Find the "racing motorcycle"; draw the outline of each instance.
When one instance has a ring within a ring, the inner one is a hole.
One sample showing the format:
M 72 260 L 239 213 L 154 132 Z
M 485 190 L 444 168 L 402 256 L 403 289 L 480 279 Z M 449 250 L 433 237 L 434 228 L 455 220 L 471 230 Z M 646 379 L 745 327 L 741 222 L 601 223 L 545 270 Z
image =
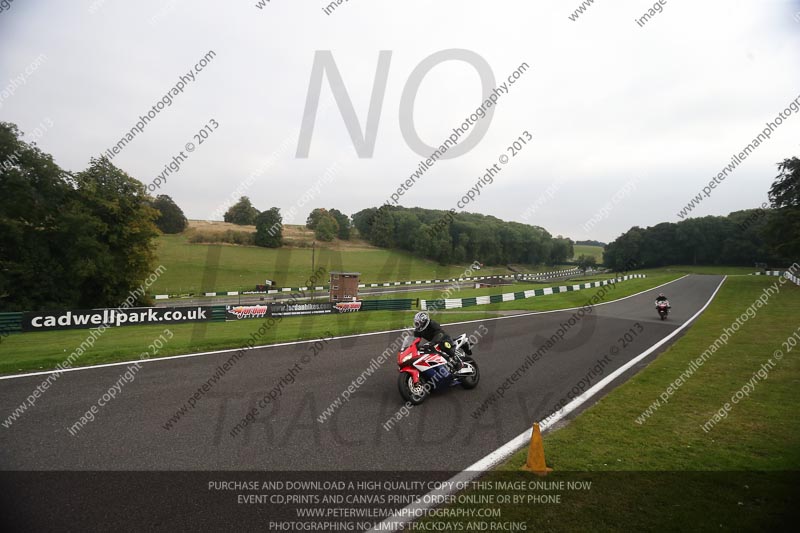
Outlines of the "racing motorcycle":
M 665 300 L 660 301 L 655 301 L 656 309 L 661 319 L 661 320 L 665 320 L 669 313 L 670 306 L 669 301 Z
M 480 378 L 479 369 L 477 364 L 472 357 L 472 351 L 466 334 L 463 334 L 453 340 L 453 349 L 462 362 L 462 368 L 456 372 L 452 372 L 445 355 L 438 346 L 430 343 L 421 344 L 421 339 L 410 336 L 406 338 L 398 353 L 398 360 L 399 372 L 398 387 L 402 398 L 413 405 L 419 405 L 435 390 L 439 390 L 453 386 L 460 385 L 466 389 L 471 389 L 476 387 Z

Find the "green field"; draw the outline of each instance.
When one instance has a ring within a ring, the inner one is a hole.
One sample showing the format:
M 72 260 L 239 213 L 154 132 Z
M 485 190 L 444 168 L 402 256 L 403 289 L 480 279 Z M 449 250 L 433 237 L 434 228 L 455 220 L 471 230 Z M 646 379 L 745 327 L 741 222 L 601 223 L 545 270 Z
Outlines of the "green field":
M 304 286 L 312 271 L 312 248 L 291 248 L 271 249 L 247 246 L 192 244 L 182 235 L 163 235 L 158 238 L 157 261 L 167 269 L 150 288 L 150 294 L 184 293 L 206 291 L 235 291 L 244 288 L 251 290 L 256 284 L 263 284 L 266 279 L 274 280 L 280 287 L 295 287 Z M 315 267 L 324 267 L 329 271 L 355 271 L 361 273 L 361 280 L 366 283 L 409 280 L 448 279 L 462 275 L 470 265 L 440 265 L 405 252 L 360 246 L 348 247 L 316 247 Z M 485 267 L 472 275 L 512 274 L 506 267 Z M 528 272 L 542 271 L 540 268 L 528 268 Z M 327 285 L 327 278 L 319 285 Z
M 577 245 L 577 244 L 573 246 L 574 252 L 572 260 L 574 260 L 581 255 L 594 256 L 597 262 L 597 264 L 601 264 L 603 259 L 603 247 L 599 246 L 585 245 Z
M 709 345 L 777 278 L 729 277 L 709 308 L 683 336 L 652 363 L 564 427 L 544 436 L 546 463 L 556 471 L 543 479 L 550 480 L 592 480 L 592 490 L 565 492 L 561 504 L 499 505 L 503 521 L 526 521 L 528 530 L 571 531 L 729 530 L 746 531 L 780 530 L 796 508 L 795 472 L 800 469 L 800 423 L 797 388 L 800 377 L 800 343 L 791 350 L 781 343 L 799 331 L 797 317 L 800 312 L 800 288 L 788 283 L 716 353 L 647 418 L 639 418 Z M 701 427 L 770 360 L 775 364 L 748 396 L 733 404 L 726 417 L 707 432 Z M 524 450 L 483 480 L 537 480 L 519 470 L 528 452 Z M 775 359 L 775 350 L 783 350 L 783 359 Z

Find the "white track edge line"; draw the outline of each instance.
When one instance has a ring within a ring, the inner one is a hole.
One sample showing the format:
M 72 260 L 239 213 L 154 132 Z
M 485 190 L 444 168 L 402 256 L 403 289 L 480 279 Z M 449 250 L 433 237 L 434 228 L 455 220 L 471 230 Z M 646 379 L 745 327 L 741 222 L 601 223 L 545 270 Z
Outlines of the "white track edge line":
M 137 363 L 150 363 L 235 352 L 242 350 L 242 347 L 212 351 L 184 354 L 155 358 L 117 362 L 68 368 L 61 370 L 52 370 L 0 376 L 0 381 L 5 380 L 53 374 L 57 374 L 126 365 Z M 545 311 L 539 311 L 499 317 L 494 317 L 458 322 L 448 322 L 443 325 L 456 325 L 497 320 L 513 319 L 528 316 L 568 311 L 582 308 L 583 306 L 570 308 Z M 598 303 L 591 307 L 596 307 L 621 301 L 659 288 L 686 278 L 689 274 L 682 277 L 619 299 Z M 244 348 L 245 352 L 252 350 L 295 345 L 316 342 L 320 339 L 311 339 L 307 340 L 296 341 L 256 346 L 252 348 Z M 330 340 L 353 338 L 390 333 L 407 330 L 409 328 L 400 328 L 391 330 L 339 336 L 330 338 Z
M 508 458 L 530 441 L 532 428 L 522 433 L 504 445 L 484 457 L 450 479 L 448 483 L 442 484 L 440 489 L 429 492 L 391 517 L 386 519 L 370 531 L 403 531 L 403 525 L 415 520 L 414 515 L 418 518 L 424 516 L 427 511 L 438 506 L 437 500 L 441 501 L 440 497 L 454 494 L 458 491 L 451 488 L 458 482 L 466 482 L 471 481 Z M 726 274 L 703 307 L 682 325 L 652 346 L 619 368 L 558 411 L 551 421 L 539 428 L 543 430 L 550 427 L 576 409 L 601 390 L 612 381 L 674 337 L 698 318 L 711 303 L 727 278 Z M 427 498 L 429 503 L 422 503 Z

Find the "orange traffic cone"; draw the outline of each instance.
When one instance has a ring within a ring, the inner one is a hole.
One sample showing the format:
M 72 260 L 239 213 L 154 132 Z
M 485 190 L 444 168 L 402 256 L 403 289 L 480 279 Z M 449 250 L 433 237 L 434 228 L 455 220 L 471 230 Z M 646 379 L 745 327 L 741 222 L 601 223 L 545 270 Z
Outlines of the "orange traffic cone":
M 553 469 L 546 466 L 542 437 L 538 423 L 534 423 L 526 464 L 522 466 L 521 470 L 527 471 L 539 476 L 543 476 L 552 471 Z

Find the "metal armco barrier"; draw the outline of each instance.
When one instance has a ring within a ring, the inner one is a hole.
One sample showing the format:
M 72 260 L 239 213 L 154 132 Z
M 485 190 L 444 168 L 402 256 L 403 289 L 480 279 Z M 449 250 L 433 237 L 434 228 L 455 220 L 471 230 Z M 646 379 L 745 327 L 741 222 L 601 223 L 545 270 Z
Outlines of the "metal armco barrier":
M 363 300 L 361 311 L 387 310 L 411 310 L 416 300 L 412 299 L 389 299 L 387 300 Z
M 21 325 L 23 312 L 10 312 L 8 313 L 0 313 L 0 343 L 8 334 L 15 333 L 22 331 Z

